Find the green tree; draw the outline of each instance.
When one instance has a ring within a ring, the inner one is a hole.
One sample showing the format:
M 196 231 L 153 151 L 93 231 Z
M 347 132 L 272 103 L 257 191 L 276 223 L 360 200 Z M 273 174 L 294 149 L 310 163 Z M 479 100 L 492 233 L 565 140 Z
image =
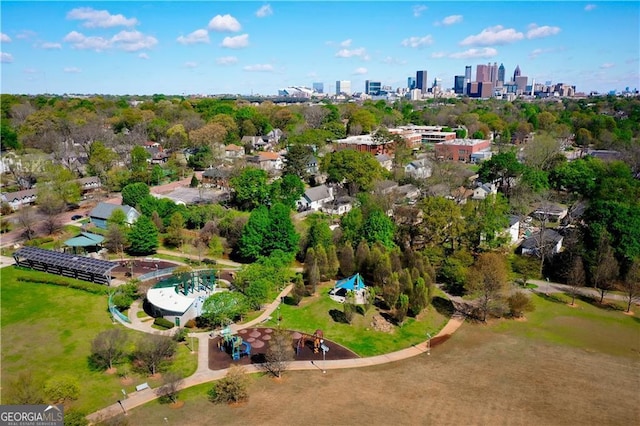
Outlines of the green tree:
M 239 252 L 242 257 L 246 259 L 255 260 L 266 253 L 266 247 L 267 243 L 265 239 L 269 238 L 270 226 L 269 210 L 264 206 L 260 206 L 253 210 L 247 222 L 242 231 L 242 235 L 239 242 Z
M 51 402 L 55 404 L 67 402 L 67 401 L 76 400 L 80 394 L 80 386 L 78 381 L 76 378 L 69 375 L 61 375 L 59 376 L 54 376 L 45 382 L 44 391 L 45 394 Z
M 354 269 L 355 264 L 353 247 L 350 242 L 345 243 L 340 251 L 339 262 L 339 269 L 342 276 L 347 277 L 351 276 L 355 272 Z
M 328 175 L 330 181 L 340 183 L 344 181 L 352 194 L 358 191 L 368 191 L 372 190 L 375 182 L 383 177 L 384 171 L 379 163 L 372 154 L 349 149 L 346 149 L 326 155 L 323 160 L 322 164 L 322 168 Z
M 115 151 L 106 147 L 101 141 L 95 141 L 90 146 L 88 160 L 88 170 L 89 174 L 99 177 L 103 183 L 105 182 L 107 173 L 116 163 L 118 156 Z
M 358 242 L 362 239 L 361 234 L 361 230 L 363 222 L 363 217 L 362 210 L 356 207 L 350 210 L 346 215 L 342 216 L 341 221 L 340 227 L 342 230 L 342 241 L 352 243 Z
M 306 253 L 304 265 L 304 274 L 311 289 L 311 294 L 315 294 L 317 284 L 320 282 L 320 272 L 314 248 L 309 248 Z
M 172 247 L 179 247 L 183 242 L 183 230 L 185 223 L 184 219 L 181 213 L 175 211 L 171 216 L 169 225 L 166 230 L 167 234 L 164 239 L 165 244 Z
M 17 149 L 21 146 L 18 140 L 18 135 L 3 119 L 0 125 L 0 150 L 4 151 L 8 149 Z
M 510 194 L 513 179 L 519 176 L 523 172 L 524 167 L 518 160 L 514 152 L 512 151 L 495 154 L 491 159 L 482 162 L 478 172 L 480 179 L 484 182 L 490 182 L 499 181 L 499 185 L 507 196 Z
M 388 248 L 395 246 L 393 241 L 395 226 L 392 220 L 383 212 L 379 210 L 376 210 L 371 212 L 364 223 L 362 229 L 363 237 L 370 243 L 378 242 Z
M 205 300 L 203 305 L 201 317 L 211 326 L 224 326 L 229 324 L 246 313 L 248 309 L 247 297 L 242 294 L 237 292 L 221 292 L 214 294 Z
M 140 202 L 146 197 L 150 195 L 150 191 L 149 186 L 145 183 L 141 182 L 135 182 L 127 185 L 123 188 L 121 193 L 122 197 L 122 205 L 128 205 L 132 207 L 137 207 Z
M 44 168 L 44 175 L 39 179 L 38 186 L 38 193 L 48 192 L 54 195 L 65 204 L 76 203 L 81 199 L 81 187 L 75 179 L 75 175 L 68 169 L 59 164 L 47 163 Z
M 288 145 L 287 152 L 284 156 L 285 162 L 283 173 L 295 175 L 304 180 L 308 178 L 308 163 L 313 154 L 311 146 L 299 143 Z
M 208 393 L 209 400 L 215 403 L 226 403 L 228 404 L 242 402 L 247 400 L 249 396 L 248 391 L 248 380 L 245 368 L 241 366 L 233 365 L 229 369 L 225 377 L 217 381 Z
M 102 367 L 111 369 L 115 363 L 122 359 L 126 352 L 127 344 L 127 334 L 120 328 L 106 330 L 98 334 L 93 340 L 91 346 L 92 360 Z
M 200 183 L 198 179 L 195 174 L 191 176 L 193 177 L 192 178 L 190 183 L 190 187 L 192 188 L 196 188 L 198 187 Z
M 132 226 L 129 232 L 128 237 L 130 244 L 128 252 L 133 255 L 147 255 L 155 253 L 159 245 L 158 236 L 158 231 L 152 220 L 145 216 L 141 216 Z
M 163 368 L 167 360 L 173 357 L 177 349 L 177 343 L 171 337 L 167 336 L 151 334 L 146 334 L 141 337 L 137 343 L 134 358 L 143 364 L 150 374 L 154 375 Z
M 332 232 L 325 218 L 321 216 L 314 215 L 307 218 L 310 223 L 307 235 L 307 247 L 311 247 L 316 248 L 320 246 L 326 248 L 333 244 L 333 237 Z
M 280 203 L 275 203 L 269 211 L 269 233 L 265 235 L 266 249 L 263 255 L 268 256 L 276 250 L 280 250 L 285 253 L 296 253 L 299 241 L 299 236 L 296 231 L 291 218 L 291 212 L 286 206 Z
M 296 208 L 297 202 L 304 193 L 305 190 L 303 181 L 297 176 L 292 174 L 286 174 L 281 178 L 272 183 L 270 187 L 271 199 L 274 203 L 278 202 L 283 204 L 292 210 Z
M 129 164 L 132 175 L 132 180 L 139 182 L 147 182 L 149 177 L 148 164 L 147 160 L 152 156 L 149 153 L 144 147 L 140 146 L 135 146 L 132 150 L 130 154 L 130 164 Z
M 270 191 L 269 186 L 267 182 L 268 176 L 266 171 L 252 167 L 247 167 L 242 171 L 240 175 L 231 178 L 230 185 L 234 192 L 234 201 L 242 210 L 251 210 L 266 203 L 269 199 Z
M 475 294 L 479 296 L 481 318 L 478 319 L 485 321 L 493 303 L 497 302 L 503 297 L 507 284 L 507 267 L 504 259 L 500 254 L 494 253 L 483 253 L 477 259 L 474 265 L 470 269 L 465 286 L 470 293 Z

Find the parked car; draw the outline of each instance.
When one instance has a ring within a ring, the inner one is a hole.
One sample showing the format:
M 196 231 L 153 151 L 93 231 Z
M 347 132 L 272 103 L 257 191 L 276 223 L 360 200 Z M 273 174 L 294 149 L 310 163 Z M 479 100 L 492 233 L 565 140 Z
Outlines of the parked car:
M 81 219 L 82 219 L 83 216 L 78 214 L 71 216 L 71 220 L 75 221 Z

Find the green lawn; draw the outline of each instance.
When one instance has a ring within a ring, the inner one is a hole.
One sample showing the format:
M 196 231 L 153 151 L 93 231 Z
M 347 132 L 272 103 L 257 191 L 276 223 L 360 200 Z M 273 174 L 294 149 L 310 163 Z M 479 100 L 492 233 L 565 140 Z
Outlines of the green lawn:
M 564 294 L 554 294 L 547 296 L 536 293 L 531 296 L 536 308 L 535 311 L 526 314 L 526 321 L 502 321 L 494 326 L 496 330 L 502 333 L 522 335 L 530 339 L 579 348 L 592 352 L 598 352 L 618 356 L 636 356 L 640 353 L 639 322 L 637 317 L 626 315 L 621 311 L 620 306 L 615 304 L 610 307 L 600 307 L 586 301 L 576 299 L 576 307 L 570 307 L 571 297 Z
M 422 313 L 418 319 L 408 317 L 401 327 L 395 327 L 393 334 L 374 330 L 371 326 L 371 321 L 377 310 L 372 307 L 365 315 L 355 314 L 351 325 L 335 321 L 329 312 L 342 312 L 343 306 L 329 298 L 328 293 L 331 287 L 328 283 L 319 288 L 316 296 L 303 299 L 300 306 L 281 305 L 282 324 L 284 328 L 312 333 L 317 329 L 321 329 L 327 339 L 345 346 L 362 356 L 370 356 L 382 354 L 405 348 L 425 340 L 427 331 L 434 336 L 447 322 L 449 318 L 439 313 L 431 306 Z M 272 316 L 272 320 L 266 324 L 273 324 L 277 322 L 278 310 Z
M 144 374 L 132 373 L 133 384 L 124 387 L 117 374 L 109 375 L 90 366 L 89 360 L 91 341 L 99 332 L 122 325 L 112 323 L 107 307 L 107 297 L 69 288 L 51 285 L 16 281 L 19 275 L 43 280 L 60 277 L 44 273 L 7 267 L 0 270 L 1 307 L 2 367 L 1 387 L 6 390 L 13 378 L 21 371 L 30 371 L 37 382 L 42 383 L 55 375 L 69 374 L 76 377 L 81 386 L 80 398 L 69 406 L 87 413 L 111 404 L 122 396 L 121 388 L 131 392 L 135 385 L 146 381 L 153 384 Z M 181 344 L 172 369 L 190 375 L 197 369 L 197 355 Z M 141 333 L 125 329 L 132 341 L 140 337 Z M 117 366 L 121 369 L 131 370 L 131 366 Z

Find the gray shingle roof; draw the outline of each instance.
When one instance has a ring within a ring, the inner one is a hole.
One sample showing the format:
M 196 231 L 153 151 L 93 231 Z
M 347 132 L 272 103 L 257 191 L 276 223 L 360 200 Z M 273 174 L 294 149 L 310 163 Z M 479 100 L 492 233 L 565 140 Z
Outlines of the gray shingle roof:
M 108 203 L 100 202 L 90 213 L 90 217 L 100 219 L 108 219 L 116 209 L 121 209 L 128 217 L 130 210 L 136 210 L 132 207 L 127 205 L 119 205 Z
M 326 185 L 321 185 L 316 187 L 310 188 L 305 191 L 305 195 L 307 199 L 308 199 L 312 202 L 317 201 L 324 199 L 332 197 L 331 196 L 329 189 Z

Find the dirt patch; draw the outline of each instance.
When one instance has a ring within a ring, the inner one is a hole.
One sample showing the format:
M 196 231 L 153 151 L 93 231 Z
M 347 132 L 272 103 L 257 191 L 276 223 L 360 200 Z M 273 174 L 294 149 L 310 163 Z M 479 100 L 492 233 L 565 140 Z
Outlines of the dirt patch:
M 183 401 L 179 400 L 174 403 L 169 404 L 169 407 L 172 409 L 180 409 L 185 405 L 185 401 Z
M 394 333 L 394 326 L 379 314 L 375 314 L 372 320 L 371 326 L 374 330 L 389 333 Z
M 106 370 L 105 369 L 105 374 L 110 375 L 112 375 L 116 373 L 117 372 L 117 368 L 110 368 Z

